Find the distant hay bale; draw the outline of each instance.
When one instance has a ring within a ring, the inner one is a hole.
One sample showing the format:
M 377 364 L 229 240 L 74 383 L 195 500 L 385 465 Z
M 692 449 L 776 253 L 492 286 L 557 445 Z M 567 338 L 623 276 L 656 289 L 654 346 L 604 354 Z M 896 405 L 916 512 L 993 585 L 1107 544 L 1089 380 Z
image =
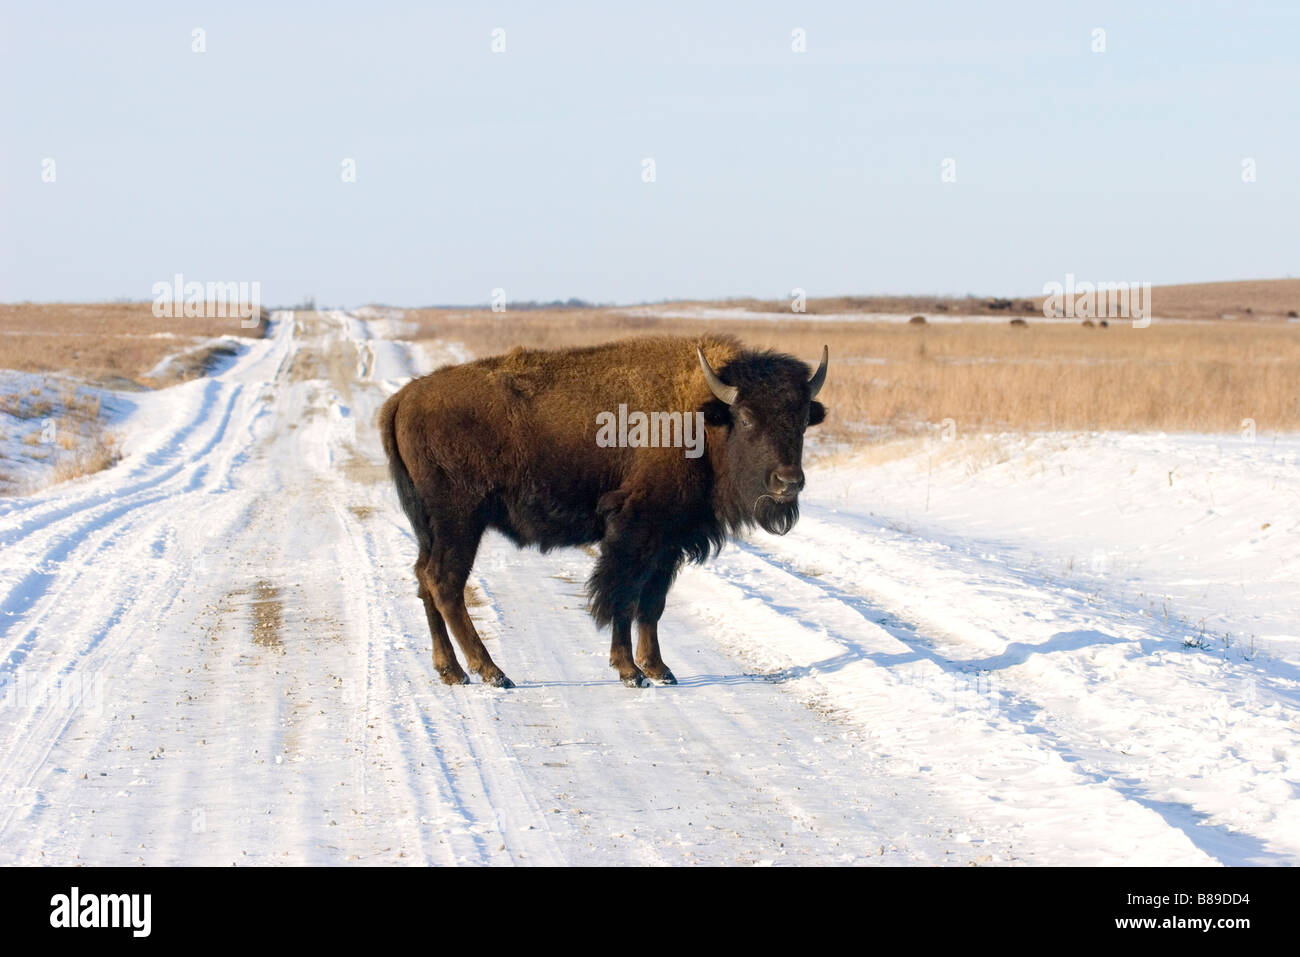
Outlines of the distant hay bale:
M 1081 322 L 1082 326 L 1086 328 L 1094 328 L 1096 325 L 1092 319 L 1086 319 Z
M 1109 323 L 1107 319 L 1102 319 L 1099 323 L 1100 327 L 1105 328 L 1109 328 Z
M 918 325 L 922 325 L 927 324 L 927 319 L 922 315 L 914 315 L 908 320 L 909 324 Z
M 1013 318 L 1009 324 L 1013 327 L 1027 328 L 1029 324 L 1024 318 Z

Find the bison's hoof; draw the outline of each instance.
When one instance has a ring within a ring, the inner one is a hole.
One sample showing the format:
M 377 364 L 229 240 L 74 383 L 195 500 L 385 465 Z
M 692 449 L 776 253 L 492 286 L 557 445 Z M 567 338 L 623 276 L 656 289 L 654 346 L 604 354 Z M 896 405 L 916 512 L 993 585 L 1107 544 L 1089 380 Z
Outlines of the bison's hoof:
M 666 666 L 660 674 L 648 674 L 649 678 L 656 683 L 664 685 L 677 685 L 678 681 L 670 670 Z
M 632 675 L 622 677 L 622 682 L 625 686 L 635 688 L 642 688 L 649 687 L 651 683 L 644 674 L 638 672 Z
M 504 689 L 512 689 L 516 685 L 503 673 L 498 672 L 494 675 L 484 677 L 484 683 L 493 687 Z
M 439 669 L 438 673 L 441 680 L 444 684 L 453 685 L 467 684 L 471 681 L 466 673 L 459 670 L 445 669 Z

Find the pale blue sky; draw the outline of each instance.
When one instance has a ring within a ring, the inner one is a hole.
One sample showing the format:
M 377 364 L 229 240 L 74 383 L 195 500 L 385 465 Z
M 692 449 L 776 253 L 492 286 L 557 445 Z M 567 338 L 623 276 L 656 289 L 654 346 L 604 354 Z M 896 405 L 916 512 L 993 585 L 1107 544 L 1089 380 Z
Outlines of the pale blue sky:
M 1030 294 L 1071 272 L 1083 279 L 1164 283 L 1300 275 L 1300 4 L 1290 3 L 466 3 L 4 3 L 0 30 L 0 300 L 151 298 L 151 284 L 180 272 L 190 281 L 261 280 L 264 302 L 431 304 L 485 302 L 497 286 L 511 299 L 583 298 L 614 303 L 666 298 L 866 293 Z M 792 29 L 806 29 L 807 53 L 791 52 Z M 192 28 L 205 29 L 207 52 L 191 53 Z M 357 183 L 341 182 L 343 159 L 356 159 Z M 506 53 L 490 52 L 493 28 L 505 29 Z M 1106 29 L 1106 53 L 1090 52 L 1095 27 Z M 1258 181 L 1242 183 L 1241 161 L 1254 158 Z M 641 181 L 643 158 L 655 159 L 657 182 Z M 941 182 L 941 163 L 956 160 L 956 183 Z M 41 182 L 43 159 L 55 159 L 56 182 Z

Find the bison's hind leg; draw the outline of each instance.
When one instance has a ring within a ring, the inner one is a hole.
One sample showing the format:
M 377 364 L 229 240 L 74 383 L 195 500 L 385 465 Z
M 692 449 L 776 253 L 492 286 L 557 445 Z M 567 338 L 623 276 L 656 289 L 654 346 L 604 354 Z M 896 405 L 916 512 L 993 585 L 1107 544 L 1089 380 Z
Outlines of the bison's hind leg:
M 493 661 L 478 635 L 465 604 L 464 592 L 485 524 L 477 519 L 459 521 L 443 516 L 435 517 L 430 554 L 424 566 L 423 579 L 441 621 L 445 620 L 460 647 L 470 669 L 480 675 L 485 684 L 501 688 L 513 688 L 514 684 Z
M 469 683 L 469 679 L 456 657 L 445 622 L 434 601 L 425 578 L 425 572 L 428 562 L 427 555 L 422 555 L 415 565 L 415 573 L 419 583 L 418 594 L 424 605 L 433 643 L 433 661 L 434 667 L 443 683 L 450 685 Z

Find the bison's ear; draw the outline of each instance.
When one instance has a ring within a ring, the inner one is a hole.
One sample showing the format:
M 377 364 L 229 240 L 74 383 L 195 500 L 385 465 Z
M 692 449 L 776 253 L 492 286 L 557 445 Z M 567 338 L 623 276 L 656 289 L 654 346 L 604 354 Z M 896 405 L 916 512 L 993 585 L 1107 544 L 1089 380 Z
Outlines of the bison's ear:
M 725 403 L 717 399 L 711 399 L 700 408 L 704 415 L 705 424 L 713 426 L 724 426 L 729 425 L 733 422 L 730 407 Z
M 826 407 L 821 403 L 813 400 L 810 404 L 808 425 L 813 426 L 817 425 L 824 421 L 826 414 Z

